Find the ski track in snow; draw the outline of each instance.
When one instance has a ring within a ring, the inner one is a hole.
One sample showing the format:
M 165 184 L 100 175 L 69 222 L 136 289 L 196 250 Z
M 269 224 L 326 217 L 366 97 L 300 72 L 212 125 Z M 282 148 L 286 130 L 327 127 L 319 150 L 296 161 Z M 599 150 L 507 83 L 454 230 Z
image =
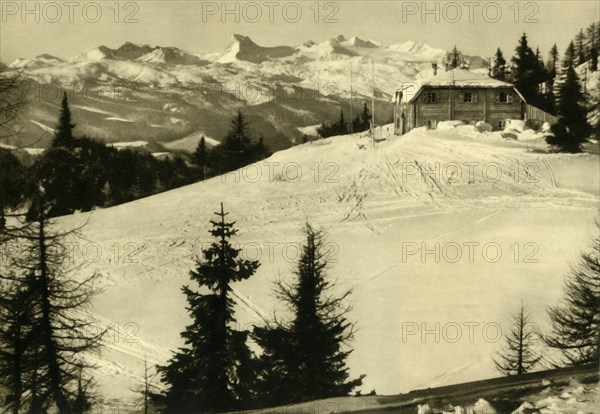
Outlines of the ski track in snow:
M 485 216 L 477 219 L 476 219 L 468 224 L 456 229 L 439 235 L 424 242 L 425 244 L 437 241 L 443 239 L 447 237 L 472 228 L 483 223 L 483 222 L 499 213 L 495 211 Z M 372 282 L 374 280 L 384 275 L 395 268 L 401 265 L 403 262 L 400 261 L 381 271 L 377 273 L 373 276 L 355 285 L 357 287 L 364 283 Z M 421 248 L 419 248 L 415 253 L 419 253 Z
M 510 319 L 513 296 L 531 296 L 531 314 L 542 322 L 545 305 L 560 296 L 563 275 L 589 241 L 588 233 L 598 201 L 596 178 L 584 173 L 587 183 L 575 179 L 598 161 L 597 156 L 545 155 L 529 151 L 533 144 L 507 143 L 487 135 L 465 136 L 458 131 L 414 131 L 402 137 L 388 136 L 372 150 L 367 134 L 328 138 L 281 151 L 256 166 L 264 172 L 258 181 L 236 180 L 234 173 L 115 207 L 62 218 L 58 222 L 67 228 L 88 220 L 82 233 L 108 253 L 113 245 L 132 243 L 137 247 L 134 263 L 123 263 L 107 253 L 88 269 L 102 269 L 106 289 L 95 301 L 95 313 L 106 321 L 135 322 L 139 328 L 137 344 L 107 344 L 98 381 L 110 398 L 132 398 L 129 389 L 141 380 L 144 357 L 152 363 L 164 363 L 172 350 L 181 345 L 179 333 L 189 321 L 180 285 L 189 283 L 188 273 L 203 242 L 209 242 L 208 222 L 221 200 L 240 230 L 233 243 L 258 243 L 262 249 L 261 267 L 255 276 L 234 286 L 238 323 L 261 323 L 280 307 L 271 294 L 271 282 L 276 276 L 289 277 L 294 264 L 282 259 L 281 246 L 287 242 L 302 242 L 301 227 L 307 220 L 328 232 L 328 238 L 336 247 L 335 263 L 329 265 L 330 276 L 339 280 L 339 290 L 355 287 L 353 319 L 360 325 L 349 362 L 352 375 L 367 373 L 363 390 L 389 394 L 407 391 L 422 384 L 443 384 L 495 375 L 487 357 L 499 344 L 440 344 L 401 342 L 401 324 L 405 321 L 496 321 L 504 323 Z M 405 240 L 432 244 L 441 241 L 497 241 L 507 252 L 514 241 L 538 243 L 540 264 L 517 266 L 512 262 L 447 265 L 399 262 L 399 245 Z M 457 162 L 497 163 L 501 167 L 502 179 L 493 183 L 484 180 L 479 170 L 471 179 L 456 180 L 428 173 L 427 164 Z M 301 166 L 301 177 L 269 176 L 265 162 L 285 165 L 293 162 Z M 521 183 L 526 167 L 533 162 L 541 167 L 533 183 Z M 265 242 L 280 243 L 273 258 L 266 255 Z M 323 168 L 329 163 L 335 166 L 335 175 Z M 418 364 L 435 356 L 436 364 Z M 560 218 L 566 213 L 573 219 L 567 223 Z M 519 181 L 510 174 L 519 170 Z
M 543 160 L 543 162 L 548 171 L 549 174 L 551 179 L 552 184 L 554 187 L 555 188 L 559 188 L 558 184 L 555 177 L 554 173 L 550 165 L 547 160 Z

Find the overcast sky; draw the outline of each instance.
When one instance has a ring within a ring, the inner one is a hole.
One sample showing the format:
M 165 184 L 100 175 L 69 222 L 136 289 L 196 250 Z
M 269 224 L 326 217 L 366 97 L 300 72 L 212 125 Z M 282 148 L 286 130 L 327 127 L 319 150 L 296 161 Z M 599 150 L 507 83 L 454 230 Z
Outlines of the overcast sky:
M 228 46 L 234 33 L 250 36 L 255 42 L 263 46 L 296 45 L 309 40 L 322 41 L 340 34 L 376 40 L 386 45 L 412 40 L 426 43 L 437 48 L 450 49 L 456 44 L 463 53 L 489 57 L 499 45 L 507 56 L 511 55 L 522 32 L 527 32 L 532 47 L 539 46 L 545 57 L 552 44 L 556 42 L 561 52 L 579 29 L 600 18 L 600 1 L 480 1 L 434 2 L 410 1 L 286 1 L 226 2 L 230 13 L 223 14 L 223 1 L 121 1 L 74 2 L 72 7 L 68 1 L 44 2 L 27 1 L 25 11 L 22 2 L 1 0 L 0 60 L 8 64 L 18 57 L 29 58 L 46 52 L 66 59 L 100 45 L 117 47 L 126 41 L 163 46 L 176 46 L 192 52 L 211 52 L 221 50 Z

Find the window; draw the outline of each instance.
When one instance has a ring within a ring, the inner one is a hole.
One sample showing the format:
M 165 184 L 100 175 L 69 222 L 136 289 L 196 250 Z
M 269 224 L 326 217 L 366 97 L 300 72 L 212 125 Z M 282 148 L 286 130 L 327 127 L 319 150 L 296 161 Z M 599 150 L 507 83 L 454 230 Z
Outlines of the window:
M 509 93 L 505 92 L 499 92 L 498 95 L 498 102 L 503 103 L 508 103 L 512 100 L 509 97 Z
M 496 126 L 498 130 L 504 130 L 506 126 L 506 120 L 499 120 L 501 121 L 497 121 Z
M 425 122 L 428 129 L 436 129 L 437 125 L 437 121 L 435 120 L 429 120 Z
M 425 102 L 429 103 L 433 103 L 437 102 L 437 96 L 436 92 L 430 92 L 426 92 L 426 93 L 424 97 Z
M 463 92 L 462 98 L 462 102 L 472 103 L 477 102 L 477 93 L 475 92 Z

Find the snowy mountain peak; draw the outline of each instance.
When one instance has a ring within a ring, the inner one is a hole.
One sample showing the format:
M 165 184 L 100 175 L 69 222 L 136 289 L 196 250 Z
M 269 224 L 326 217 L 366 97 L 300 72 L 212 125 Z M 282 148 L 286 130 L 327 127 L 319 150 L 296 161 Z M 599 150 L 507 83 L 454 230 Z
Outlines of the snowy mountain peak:
M 428 45 L 427 45 L 422 42 L 407 41 L 398 45 L 394 45 L 394 49 L 400 51 L 408 53 L 419 53 L 426 49 L 430 49 L 432 48 Z
M 286 46 L 264 47 L 260 46 L 254 42 L 247 36 L 235 34 L 231 37 L 233 42 L 223 54 L 219 60 L 220 63 L 229 63 L 237 60 L 250 62 L 253 63 L 261 63 L 266 60 L 286 57 L 296 53 L 296 49 L 292 47 Z
M 352 56 L 350 57 L 358 56 L 358 53 L 345 46 L 336 39 L 338 38 L 332 38 L 320 43 L 309 42 L 299 47 L 300 54 L 311 60 L 329 61 L 336 60 L 345 56 Z
M 140 48 L 149 45 L 142 45 L 138 44 L 128 41 L 127 41 L 118 49 L 136 48 Z
M 128 41 L 121 46 L 113 51 L 113 55 L 121 59 L 137 59 L 147 54 L 152 52 L 159 47 L 152 47 L 146 44 L 144 45 L 139 45 Z
M 257 44 L 252 41 L 250 37 L 243 35 L 237 34 L 233 34 L 232 37 L 232 41 L 235 42 L 248 46 L 252 45 L 253 46 L 258 46 Z
M 103 45 L 96 48 L 87 51 L 71 59 L 72 62 L 94 61 L 98 61 L 106 59 L 115 59 L 114 51 Z
M 17 59 L 8 65 L 8 67 L 13 68 L 18 68 L 23 67 L 23 64 L 28 61 L 29 61 L 29 59 L 21 58 L 17 58 Z
M 442 49 L 434 48 L 427 44 L 422 42 L 406 41 L 406 42 L 389 46 L 387 49 L 413 56 L 421 60 L 426 61 L 424 60 L 438 61 L 442 59 L 445 55 L 446 51 Z
M 54 62 L 63 62 L 63 59 L 60 58 L 49 54 L 44 53 L 35 57 L 36 60 L 42 60 Z
M 371 40 L 365 40 L 361 39 L 357 36 L 355 36 L 350 39 L 344 42 L 344 44 L 355 47 L 360 48 L 377 48 L 382 46 L 377 42 L 375 42 Z

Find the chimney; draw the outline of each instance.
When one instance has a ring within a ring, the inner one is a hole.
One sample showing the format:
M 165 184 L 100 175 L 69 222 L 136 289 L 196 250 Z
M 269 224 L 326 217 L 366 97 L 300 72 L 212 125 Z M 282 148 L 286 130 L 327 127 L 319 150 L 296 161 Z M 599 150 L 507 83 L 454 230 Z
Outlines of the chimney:
M 397 90 L 395 96 L 395 102 L 393 102 L 397 105 L 400 105 L 402 101 L 403 94 L 402 90 Z
M 438 64 L 434 62 L 433 64 L 432 62 L 433 75 L 436 76 L 437 76 Z

